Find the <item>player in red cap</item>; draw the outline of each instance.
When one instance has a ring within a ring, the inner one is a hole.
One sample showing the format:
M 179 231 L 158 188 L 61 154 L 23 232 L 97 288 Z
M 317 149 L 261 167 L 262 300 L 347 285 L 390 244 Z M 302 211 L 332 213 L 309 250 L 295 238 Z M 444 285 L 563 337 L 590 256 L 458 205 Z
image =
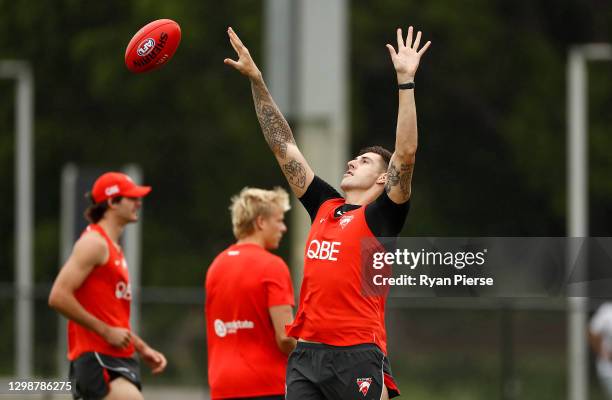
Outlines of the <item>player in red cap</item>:
M 231 208 L 233 231 L 237 241 L 217 256 L 207 271 L 205 311 L 208 351 L 208 374 L 211 399 L 254 398 L 261 400 L 284 400 L 287 356 L 295 347 L 296 341 L 285 334 L 285 326 L 292 322 L 293 316 L 294 295 L 288 268 L 282 259 L 268 251 L 277 248 L 286 228 L 284 224 L 284 214 L 289 208 L 288 193 L 282 189 L 266 190 L 245 187 L 238 196 L 233 196 Z
M 138 352 L 142 360 L 150 366 L 154 374 L 162 372 L 168 364 L 163 354 L 153 349 L 129 328 L 131 293 L 127 264 L 118 241 L 126 225 L 138 221 L 138 213 L 142 203 L 141 199 L 151 191 L 150 187 L 136 185 L 129 176 L 116 172 L 108 172 L 99 177 L 88 195 L 93 204 L 84 213 L 90 223 L 76 243 L 70 256 L 55 280 L 49 298 L 49 305 L 68 318 L 68 356 L 74 397 L 88 399 L 142 399 L 139 366 L 137 359 L 132 356 Z
M 305 253 L 304 275 L 297 315 L 287 333 L 298 339 L 297 347 L 288 360 L 286 399 L 346 399 L 351 398 L 384 399 L 398 395 L 399 391 L 392 377 L 386 353 L 386 333 L 384 319 L 385 294 L 364 296 L 362 292 L 361 240 L 397 236 L 401 230 L 408 212 L 417 141 L 417 119 L 414 92 L 414 78 L 421 58 L 430 45 L 429 41 L 420 48 L 421 31 L 413 39 L 413 28 L 409 27 L 406 39 L 397 29 L 397 49 L 387 44 L 398 82 L 399 104 L 394 153 L 377 146 L 363 149 L 348 165 L 340 185 L 346 197 L 341 196 L 334 188 L 315 175 L 297 146 L 290 128 L 268 91 L 261 73 L 246 48 L 232 28 L 228 29 L 229 41 L 239 57 L 237 61 L 228 58 L 223 61 L 250 79 L 256 113 L 264 135 L 293 191 L 308 211 L 312 222 Z

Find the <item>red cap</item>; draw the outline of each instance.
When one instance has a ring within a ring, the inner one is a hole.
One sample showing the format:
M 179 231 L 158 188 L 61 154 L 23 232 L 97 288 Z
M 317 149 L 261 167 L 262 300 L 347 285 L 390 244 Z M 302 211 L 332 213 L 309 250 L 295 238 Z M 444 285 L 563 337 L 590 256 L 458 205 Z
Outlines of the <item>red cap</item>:
M 120 196 L 127 197 L 145 197 L 151 190 L 151 186 L 137 186 L 128 175 L 117 172 L 109 172 L 100 176 L 94 183 L 91 193 L 95 203 L 99 203 L 111 198 Z

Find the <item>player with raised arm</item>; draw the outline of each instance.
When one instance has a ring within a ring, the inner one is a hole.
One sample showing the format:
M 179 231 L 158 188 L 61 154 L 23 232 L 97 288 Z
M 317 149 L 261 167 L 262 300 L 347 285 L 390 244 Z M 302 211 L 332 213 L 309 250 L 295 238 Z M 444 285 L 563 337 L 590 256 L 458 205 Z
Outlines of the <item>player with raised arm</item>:
M 420 48 L 421 31 L 414 36 L 410 26 L 405 40 L 401 29 L 397 29 L 397 49 L 387 44 L 398 82 L 399 103 L 394 153 L 379 146 L 364 148 L 348 165 L 341 182 L 345 198 L 315 174 L 296 145 L 291 129 L 270 95 L 261 73 L 244 45 L 232 28 L 228 28 L 230 43 L 238 55 L 238 60 L 225 59 L 224 63 L 231 66 L 249 78 L 256 112 L 264 136 L 292 189 L 310 215 L 312 223 L 305 252 L 304 275 L 296 318 L 288 328 L 288 334 L 298 339 L 296 350 L 290 356 L 287 371 L 287 399 L 341 399 L 352 398 L 383 399 L 400 395 L 392 376 L 387 356 L 384 316 L 386 295 L 366 296 L 362 294 L 361 257 L 361 243 L 363 239 L 396 236 L 400 233 L 408 212 L 412 177 L 417 146 L 417 119 L 414 92 L 414 78 L 422 56 L 430 46 L 429 41 Z
M 133 356 L 136 351 L 154 374 L 160 373 L 165 369 L 167 362 L 163 354 L 152 348 L 130 329 L 131 290 L 127 266 L 119 240 L 126 225 L 138 221 L 138 213 L 142 203 L 142 198 L 150 192 L 150 187 L 136 185 L 127 175 L 116 172 L 108 172 L 99 177 L 88 195 L 93 203 L 86 211 L 86 216 L 90 223 L 74 246 L 72 253 L 60 271 L 54 283 L 48 300 L 50 306 L 68 318 L 68 357 L 74 398 L 138 400 L 142 399 L 139 364 Z

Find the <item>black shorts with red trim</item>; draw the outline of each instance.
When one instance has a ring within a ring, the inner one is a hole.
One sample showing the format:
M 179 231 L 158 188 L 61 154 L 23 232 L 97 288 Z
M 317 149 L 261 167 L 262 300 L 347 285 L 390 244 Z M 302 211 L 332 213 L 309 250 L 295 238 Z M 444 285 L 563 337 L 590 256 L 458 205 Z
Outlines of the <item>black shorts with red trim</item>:
M 399 390 L 392 376 L 389 360 L 375 344 L 363 344 L 352 346 L 334 346 L 317 343 L 298 342 L 296 349 L 291 354 L 288 361 L 286 377 L 287 391 L 286 400 L 341 400 L 353 398 L 368 400 L 380 400 L 382 392 L 383 384 L 387 387 L 390 399 L 400 395 Z
M 122 377 L 133 383 L 140 391 L 141 388 L 139 361 L 135 358 L 122 358 L 109 356 L 95 352 L 86 352 L 70 363 L 70 379 L 72 383 L 72 394 L 75 399 L 101 399 L 107 395 L 109 391 L 109 383 L 114 379 Z

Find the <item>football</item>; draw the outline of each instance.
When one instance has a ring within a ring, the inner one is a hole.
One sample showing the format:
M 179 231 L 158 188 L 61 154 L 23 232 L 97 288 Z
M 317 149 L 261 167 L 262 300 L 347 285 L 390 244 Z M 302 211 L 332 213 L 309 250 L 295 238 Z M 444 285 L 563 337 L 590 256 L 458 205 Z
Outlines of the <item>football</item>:
M 131 39 L 126 49 L 125 56 L 125 62 L 126 66 L 131 72 L 138 73 L 147 72 L 159 68 L 168 62 L 173 56 L 181 40 L 181 31 L 179 26 L 175 21 L 168 19 L 160 19 L 149 23 L 139 30 Z

